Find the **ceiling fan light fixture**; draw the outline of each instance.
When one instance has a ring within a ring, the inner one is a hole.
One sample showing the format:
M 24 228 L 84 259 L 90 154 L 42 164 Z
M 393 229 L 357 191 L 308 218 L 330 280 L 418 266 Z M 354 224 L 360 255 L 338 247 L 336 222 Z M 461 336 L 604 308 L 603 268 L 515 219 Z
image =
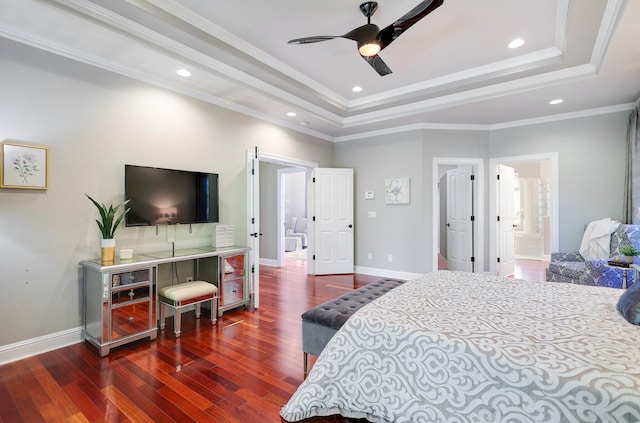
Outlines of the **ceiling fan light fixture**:
M 366 57 L 370 57 L 375 55 L 379 52 L 381 48 L 379 44 L 376 42 L 369 42 L 359 45 L 358 48 L 359 52 L 362 56 Z

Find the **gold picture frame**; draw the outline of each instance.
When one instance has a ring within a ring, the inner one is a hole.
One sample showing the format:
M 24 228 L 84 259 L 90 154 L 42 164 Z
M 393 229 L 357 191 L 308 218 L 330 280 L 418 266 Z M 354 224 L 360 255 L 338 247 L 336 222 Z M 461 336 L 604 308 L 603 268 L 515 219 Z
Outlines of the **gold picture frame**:
M 48 147 L 28 145 L 5 141 L 1 143 L 0 156 L 0 188 L 27 189 L 45 190 L 48 189 Z

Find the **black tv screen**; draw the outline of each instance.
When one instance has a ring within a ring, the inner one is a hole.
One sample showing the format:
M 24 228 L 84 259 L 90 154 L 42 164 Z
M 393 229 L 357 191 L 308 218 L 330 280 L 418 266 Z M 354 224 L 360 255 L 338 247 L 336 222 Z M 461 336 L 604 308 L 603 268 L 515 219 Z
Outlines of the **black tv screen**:
M 218 186 L 218 174 L 185 171 L 130 165 L 125 165 L 125 198 L 131 200 L 127 205 L 131 209 L 125 218 L 125 226 L 136 226 L 178 224 L 207 223 L 219 221 Z

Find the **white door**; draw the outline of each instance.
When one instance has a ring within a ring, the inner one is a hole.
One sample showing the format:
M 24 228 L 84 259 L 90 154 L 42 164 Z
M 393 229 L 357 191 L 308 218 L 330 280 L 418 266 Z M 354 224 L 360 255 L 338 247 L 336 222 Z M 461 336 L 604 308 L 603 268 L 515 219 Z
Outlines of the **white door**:
M 250 307 L 259 308 L 259 247 L 260 243 L 259 236 L 260 232 L 259 209 L 259 168 L 258 151 L 256 146 L 255 150 L 247 150 L 247 208 L 248 212 L 247 239 L 247 244 L 251 249 L 248 254 L 248 258 L 247 271 L 249 272 L 250 286 Z
M 472 218 L 473 213 L 472 198 L 472 166 L 461 166 L 457 168 L 447 171 L 447 219 L 446 223 L 447 229 L 447 268 L 450 270 L 469 271 L 473 271 L 472 260 L 473 233 Z
M 497 237 L 498 241 L 497 262 L 498 276 L 505 276 L 513 274 L 515 266 L 514 260 L 515 242 L 515 221 L 514 200 L 515 178 L 515 172 L 513 168 L 503 165 L 497 165 L 497 197 L 498 204 L 497 229 L 498 233 Z
M 311 211 L 309 230 L 313 232 L 310 238 L 312 243 L 309 260 L 313 260 L 312 274 L 334 274 L 353 273 L 354 265 L 353 199 L 353 169 L 314 168 L 312 173 L 313 207 L 309 207 Z

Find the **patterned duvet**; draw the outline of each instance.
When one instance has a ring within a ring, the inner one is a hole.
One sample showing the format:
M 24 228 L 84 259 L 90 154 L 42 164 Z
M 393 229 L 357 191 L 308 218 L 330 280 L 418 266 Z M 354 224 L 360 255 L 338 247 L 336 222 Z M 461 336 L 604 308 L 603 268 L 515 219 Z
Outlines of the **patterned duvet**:
M 334 414 L 382 422 L 640 422 L 640 328 L 625 321 L 614 308 L 622 290 L 569 284 L 522 281 L 483 275 L 443 271 L 429 274 L 404 284 L 362 308 L 352 316 L 326 346 L 306 379 L 281 411 L 281 416 L 288 421 Z

